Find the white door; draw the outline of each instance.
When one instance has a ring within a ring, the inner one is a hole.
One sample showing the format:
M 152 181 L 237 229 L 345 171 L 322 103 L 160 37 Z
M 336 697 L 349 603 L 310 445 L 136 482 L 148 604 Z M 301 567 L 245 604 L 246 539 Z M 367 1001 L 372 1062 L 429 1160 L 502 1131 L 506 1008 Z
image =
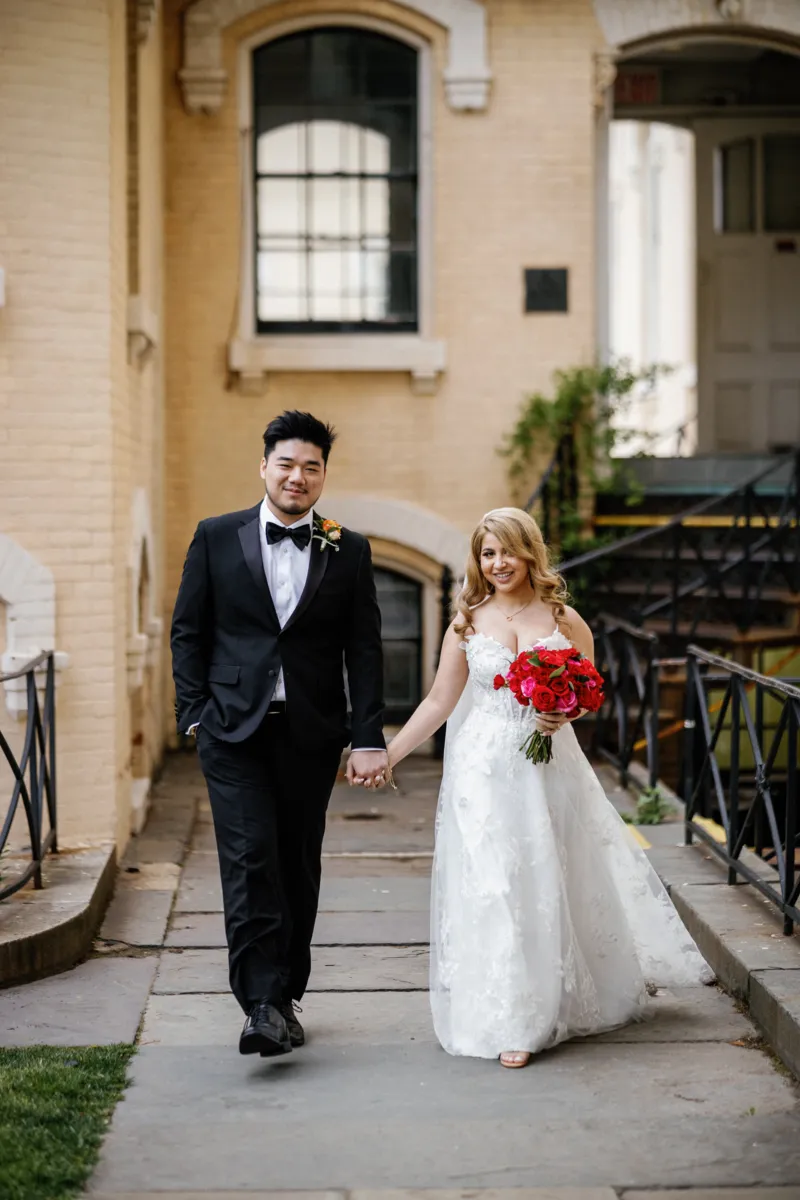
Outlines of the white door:
M 696 122 L 698 277 L 698 451 L 771 452 L 800 442 L 800 119 L 721 119 Z

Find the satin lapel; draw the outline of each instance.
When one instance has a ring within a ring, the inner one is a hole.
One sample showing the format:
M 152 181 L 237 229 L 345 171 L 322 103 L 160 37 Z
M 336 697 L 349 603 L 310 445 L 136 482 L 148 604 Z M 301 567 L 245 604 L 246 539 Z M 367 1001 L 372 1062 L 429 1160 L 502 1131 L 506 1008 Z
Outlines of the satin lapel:
M 262 558 L 258 510 L 254 519 L 241 526 L 238 532 L 245 560 L 257 587 L 264 606 L 265 614 L 270 622 L 276 629 L 280 628 L 272 597 L 267 582 Z
M 316 593 L 321 583 L 325 573 L 330 555 L 337 552 L 329 546 L 325 547 L 316 539 L 312 538 L 309 569 L 305 585 L 297 605 L 286 623 L 284 629 L 291 627 L 303 614 L 308 607 Z

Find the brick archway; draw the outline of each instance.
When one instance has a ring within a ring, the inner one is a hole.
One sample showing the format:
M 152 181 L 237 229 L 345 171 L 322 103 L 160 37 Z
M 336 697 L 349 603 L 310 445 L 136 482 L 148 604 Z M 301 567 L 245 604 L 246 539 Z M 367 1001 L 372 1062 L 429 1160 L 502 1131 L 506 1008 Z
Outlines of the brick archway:
M 617 54 L 627 46 L 674 33 L 693 33 L 714 36 L 734 35 L 755 37 L 784 36 L 800 40 L 800 7 L 795 0 L 673 0 L 668 5 L 661 0 L 594 0 L 595 13 L 608 46 Z
M 409 547 L 437 563 L 449 566 L 457 578 L 462 576 L 469 548 L 469 538 L 458 528 L 429 510 L 408 502 L 361 495 L 326 493 L 321 507 L 324 513 L 348 527 L 367 536 Z

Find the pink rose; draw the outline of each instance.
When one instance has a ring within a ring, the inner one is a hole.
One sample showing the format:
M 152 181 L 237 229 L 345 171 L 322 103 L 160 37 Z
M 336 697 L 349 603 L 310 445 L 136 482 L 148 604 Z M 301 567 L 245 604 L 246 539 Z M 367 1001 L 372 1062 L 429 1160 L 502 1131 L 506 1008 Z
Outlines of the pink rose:
M 521 691 L 526 698 L 530 698 L 532 695 L 537 685 L 536 680 L 530 676 L 524 679 L 521 685 Z
M 556 708 L 558 712 L 568 713 L 575 709 L 578 704 L 578 698 L 573 691 L 569 691 L 566 695 L 559 696 L 557 701 Z

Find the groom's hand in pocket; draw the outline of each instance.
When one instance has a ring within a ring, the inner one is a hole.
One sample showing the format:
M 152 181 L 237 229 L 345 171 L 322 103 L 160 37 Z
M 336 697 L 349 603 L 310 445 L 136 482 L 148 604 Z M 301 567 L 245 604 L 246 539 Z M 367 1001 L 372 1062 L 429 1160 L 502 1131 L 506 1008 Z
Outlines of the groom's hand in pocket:
M 351 785 L 362 785 L 367 788 L 380 788 L 385 784 L 388 771 L 388 755 L 386 751 L 353 750 L 347 763 L 346 778 Z

